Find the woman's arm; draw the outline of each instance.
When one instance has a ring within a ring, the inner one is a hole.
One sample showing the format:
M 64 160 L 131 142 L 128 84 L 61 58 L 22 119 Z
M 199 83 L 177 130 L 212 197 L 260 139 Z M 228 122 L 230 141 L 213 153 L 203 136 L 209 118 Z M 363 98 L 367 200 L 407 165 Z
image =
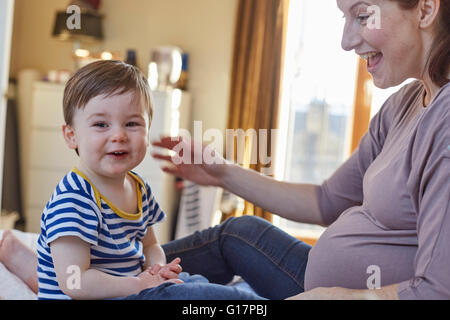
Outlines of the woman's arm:
M 297 184 L 278 181 L 272 178 L 260 174 L 253 170 L 245 169 L 237 165 L 227 162 L 222 156 L 217 154 L 207 145 L 202 145 L 189 139 L 178 137 L 165 137 L 151 143 L 155 146 L 177 152 L 173 156 L 156 153 L 152 154 L 154 158 L 166 161 L 171 165 L 162 167 L 163 171 L 175 175 L 202 185 L 207 185 L 221 187 L 245 199 L 266 210 L 291 220 L 306 223 L 323 224 L 323 222 L 318 203 L 317 186 L 309 184 Z
M 90 269 L 90 245 L 79 238 L 74 236 L 65 236 L 54 240 L 50 245 L 55 271 L 60 289 L 67 295 L 74 299 L 105 299 L 126 296 L 137 293 L 146 288 L 158 285 L 164 281 L 158 276 L 154 276 L 147 272 L 142 273 L 136 277 L 121 277 L 110 275 L 95 269 Z
M 268 211 L 290 220 L 304 223 L 323 224 L 323 222 L 318 203 L 317 191 L 318 185 L 282 182 L 258 173 L 255 171 L 246 169 L 234 164 L 225 164 L 222 182 L 222 187 L 243 198 Z

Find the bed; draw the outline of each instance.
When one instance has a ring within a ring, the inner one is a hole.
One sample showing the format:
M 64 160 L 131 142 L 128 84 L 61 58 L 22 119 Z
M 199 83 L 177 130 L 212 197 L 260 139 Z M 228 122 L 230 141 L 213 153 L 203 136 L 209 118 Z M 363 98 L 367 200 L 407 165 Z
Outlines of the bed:
M 0 261 L 0 300 L 37 300 L 37 295 L 19 278 L 15 275 L 13 270 L 8 270 Z M 37 239 L 39 235 L 35 233 L 24 232 L 17 230 L 12 230 L 15 236 L 31 249 L 36 250 Z M 253 292 L 250 286 L 238 276 L 235 276 L 233 280 L 228 285 L 237 287 L 242 290 L 246 290 Z M 0 239 L 2 239 L 4 230 L 0 230 Z
M 5 300 L 36 300 L 37 296 L 27 285 L 12 272 L 9 270 L 0 262 L 0 299 Z M 18 237 L 22 242 L 34 250 L 36 249 L 36 242 L 39 234 L 22 232 L 17 230 L 13 230 L 14 235 Z M 0 240 L 3 236 L 3 230 L 0 230 Z

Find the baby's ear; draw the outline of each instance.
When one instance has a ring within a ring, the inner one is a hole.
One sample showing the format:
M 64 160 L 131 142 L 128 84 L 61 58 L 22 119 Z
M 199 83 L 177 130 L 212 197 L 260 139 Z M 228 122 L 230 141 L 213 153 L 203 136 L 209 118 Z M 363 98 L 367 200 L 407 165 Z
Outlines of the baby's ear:
M 67 145 L 70 149 L 75 149 L 78 147 L 75 133 L 74 129 L 69 125 L 65 124 L 63 125 L 62 126 L 62 131 L 65 141 Z

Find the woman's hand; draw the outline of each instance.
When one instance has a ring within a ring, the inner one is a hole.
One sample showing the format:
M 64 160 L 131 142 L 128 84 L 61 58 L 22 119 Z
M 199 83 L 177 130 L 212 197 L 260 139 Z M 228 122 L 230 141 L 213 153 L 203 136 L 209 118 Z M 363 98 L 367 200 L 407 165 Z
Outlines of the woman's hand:
M 398 293 L 397 295 L 398 284 L 391 284 L 393 285 L 384 286 L 378 289 L 350 289 L 339 287 L 319 287 L 288 298 L 286 300 L 398 300 Z
M 364 290 L 357 290 L 349 289 L 338 287 L 319 287 L 288 298 L 285 300 L 357 300 L 364 299 L 362 296 L 360 291 Z
M 171 166 L 166 166 L 162 168 L 163 171 L 196 183 L 202 185 L 221 186 L 226 164 L 226 160 L 209 145 L 203 145 L 190 139 L 183 137 L 163 137 L 158 141 L 151 142 L 153 146 L 167 149 L 175 152 L 176 154 L 172 156 L 152 152 L 152 156 L 157 159 L 169 162 Z

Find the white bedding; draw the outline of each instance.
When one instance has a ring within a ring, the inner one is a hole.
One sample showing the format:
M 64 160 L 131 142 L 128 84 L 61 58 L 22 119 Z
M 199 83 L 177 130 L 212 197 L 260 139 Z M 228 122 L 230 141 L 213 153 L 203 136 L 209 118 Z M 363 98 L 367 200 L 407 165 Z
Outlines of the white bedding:
M 12 273 L 0 262 L 0 300 L 36 300 L 37 296 L 24 282 Z M 25 244 L 34 250 L 36 249 L 38 234 L 22 232 L 17 230 L 13 230 L 13 233 Z M 240 289 L 252 291 L 252 289 L 239 277 L 237 275 L 229 285 L 236 286 L 240 288 Z M 3 236 L 3 230 L 0 229 L 0 240 Z
M 12 273 L 0 262 L 0 299 L 15 300 L 33 300 L 37 299 L 37 295 L 20 279 Z M 34 250 L 36 249 L 36 243 L 38 234 L 21 232 L 17 230 L 13 230 L 13 232 L 21 241 Z M 3 230 L 0 230 L 0 240 L 3 236 Z

